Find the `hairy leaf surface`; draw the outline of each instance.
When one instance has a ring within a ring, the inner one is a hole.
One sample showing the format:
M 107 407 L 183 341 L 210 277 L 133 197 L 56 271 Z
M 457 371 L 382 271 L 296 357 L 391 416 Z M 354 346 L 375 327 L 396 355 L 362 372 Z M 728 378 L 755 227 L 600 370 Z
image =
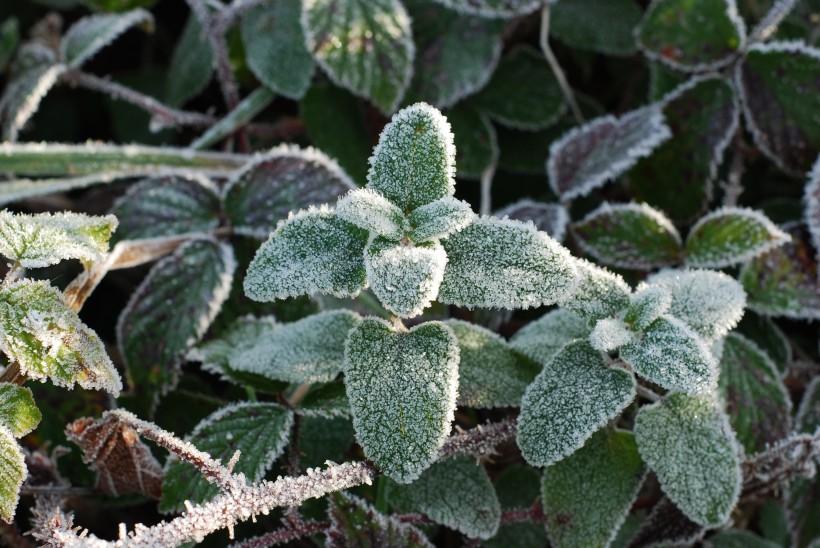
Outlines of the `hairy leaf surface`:
M 295 411 L 299 415 L 307 417 L 315 417 L 332 418 L 341 416 L 345 417 L 349 417 L 350 413 L 350 407 L 344 383 L 339 380 L 313 388 L 299 403 Z M 351 442 L 353 436 L 351 427 Z
M 564 296 L 560 303 L 562 307 L 581 317 L 591 321 L 608 317 L 618 313 L 629 305 L 631 290 L 622 277 L 583 259 L 575 259 L 575 264 L 579 279 L 579 283 L 573 293 Z
M 372 233 L 396 241 L 401 240 L 404 234 L 403 228 L 404 216 L 402 211 L 379 193 L 371 189 L 357 189 L 349 192 L 339 199 L 336 206 L 336 213 L 340 218 Z
M 14 78 L 7 82 L 0 101 L 0 120 L 2 120 L 2 136 L 4 140 L 16 141 L 20 130 L 39 108 L 40 102 L 57 81 L 59 77 L 66 69 L 65 65 L 57 63 L 53 50 L 40 44 L 29 44 L 22 46 L 17 56 L 16 65 L 17 69 Z
M 3 381 L 0 385 L 0 425 L 6 428 L 17 438 L 21 437 L 34 430 L 42 419 L 42 415 L 36 405 L 30 389 Z
M 23 453 L 20 446 L 11 431 L 4 426 L 0 425 L 0 519 L 9 524 L 13 522 L 19 497 L 20 488 L 28 474 Z
M 62 60 L 72 68 L 77 68 L 130 28 L 140 24 L 150 29 L 153 25 L 153 18 L 150 13 L 142 9 L 136 9 L 122 14 L 95 14 L 81 19 L 70 28 L 61 41 L 60 50 Z
M 326 530 L 326 548 L 346 548 L 352 546 L 399 546 L 409 548 L 432 548 L 432 544 L 422 532 L 410 525 L 401 522 L 394 518 L 382 515 L 364 500 L 344 492 L 336 492 L 329 495 L 330 503 L 328 509 L 330 528 Z
M 588 339 L 592 347 L 601 352 L 609 352 L 630 343 L 634 338 L 633 334 L 622 320 L 615 318 L 604 318 L 597 321 Z
M 408 234 L 409 240 L 418 243 L 446 237 L 453 233 L 462 229 L 471 223 L 476 217 L 469 203 L 450 197 L 445 197 L 417 208 L 409 215 L 407 219 L 412 230 Z
M 586 340 L 590 334 L 591 328 L 588 322 L 570 311 L 562 308 L 558 308 L 549 312 L 538 319 L 529 323 L 515 334 L 510 341 L 510 347 L 542 365 L 547 364 L 564 345 L 577 339 Z
M 641 285 L 638 289 L 631 297 L 631 303 L 624 317 L 624 321 L 633 328 L 637 330 L 644 330 L 657 319 L 668 312 L 671 306 L 672 300 L 671 293 L 664 287 L 653 285 Z

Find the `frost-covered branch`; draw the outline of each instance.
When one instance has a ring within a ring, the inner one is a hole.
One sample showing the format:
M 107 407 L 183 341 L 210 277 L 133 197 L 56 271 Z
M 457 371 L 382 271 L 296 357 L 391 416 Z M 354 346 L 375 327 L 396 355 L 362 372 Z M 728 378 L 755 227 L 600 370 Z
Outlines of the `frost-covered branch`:
M 237 543 L 231 545 L 230 548 L 265 548 L 289 542 L 304 537 L 322 533 L 331 527 L 329 522 L 303 521 L 295 527 L 284 527 L 275 531 Z
M 811 477 L 816 471 L 815 461 L 820 455 L 820 430 L 812 435 L 802 434 L 793 436 L 780 442 L 766 451 L 752 457 L 743 464 L 743 473 L 744 479 L 742 497 L 762 495 L 783 483 L 798 477 Z
M 444 444 L 439 453 L 439 459 L 448 457 L 458 454 L 468 454 L 476 456 L 483 456 L 493 454 L 498 445 L 514 438 L 517 430 L 517 425 L 514 418 L 508 418 L 496 423 L 492 423 L 484 426 L 480 425 L 473 429 L 462 433 L 450 436 Z

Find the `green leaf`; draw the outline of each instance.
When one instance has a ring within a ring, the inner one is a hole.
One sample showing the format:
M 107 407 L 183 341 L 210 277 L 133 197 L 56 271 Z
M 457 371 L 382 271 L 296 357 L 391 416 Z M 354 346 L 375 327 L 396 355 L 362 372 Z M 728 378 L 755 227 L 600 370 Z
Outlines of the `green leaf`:
M 434 0 L 437 2 L 451 9 L 461 12 L 491 18 L 511 18 L 530 13 L 535 11 L 549 0 Z
M 336 310 L 319 313 L 292 323 L 282 324 L 247 345 L 239 352 L 232 353 L 229 359 L 229 367 L 234 371 L 251 373 L 271 379 L 294 383 L 331 382 L 341 371 L 344 354 L 344 345 L 349 331 L 358 324 L 360 319 L 357 314 L 344 310 Z
M 708 539 L 710 548 L 776 548 L 781 545 L 762 538 L 749 531 L 740 529 L 729 529 L 720 532 Z
M 394 113 L 411 81 L 415 51 L 412 39 L 409 16 L 399 0 L 302 0 L 302 26 L 307 39 L 307 45 L 322 68 L 334 83 L 351 91 L 358 96 L 369 99 L 386 114 Z
M 672 301 L 672 297 L 669 291 L 665 287 L 643 284 L 631 295 L 631 303 L 624 317 L 624 321 L 632 328 L 640 331 L 644 330 L 657 319 L 668 312 L 671 306 Z
M 235 233 L 264 239 L 277 227 L 277 223 L 289 217 L 290 212 L 331 202 L 356 186 L 335 162 L 319 151 L 286 146 L 281 146 L 251 161 L 228 182 L 223 191 L 225 209 Z
M 112 212 L 119 221 L 117 240 L 123 240 L 208 232 L 219 226 L 221 208 L 219 191 L 215 184 L 207 178 L 197 175 L 187 177 L 177 176 L 158 177 L 146 179 L 135 184 L 115 203 Z
M 597 321 L 589 337 L 588 341 L 593 348 L 601 352 L 609 352 L 617 349 L 629 343 L 635 339 L 634 334 L 628 329 L 626 324 L 622 320 L 615 318 L 604 318 Z
M 433 521 L 460 532 L 470 538 L 488 539 L 494 536 L 500 524 L 501 508 L 493 486 L 483 466 L 470 456 L 458 456 L 456 457 L 437 461 L 416 480 L 408 485 L 388 484 L 389 488 L 387 497 L 391 504 L 407 512 L 423 513 Z
M 636 50 L 633 31 L 641 19 L 641 11 L 634 0 L 561 0 L 551 9 L 550 34 L 565 44 L 575 49 L 590 50 L 607 55 L 620 56 L 631 56 Z
M 87 327 L 67 304 L 61 292 L 44 281 L 22 280 L 0 288 L 0 347 L 9 359 L 17 361 L 23 374 L 36 379 L 50 379 L 55 385 L 73 388 L 75 383 L 86 389 L 107 391 L 117 396 L 122 388 L 121 380 L 101 341 L 94 331 Z
M 494 120 L 506 126 L 532 131 L 545 128 L 557 122 L 565 110 L 564 98 L 556 79 L 543 55 L 533 48 L 521 45 L 505 56 L 498 65 L 487 85 L 471 99 L 471 103 L 487 114 Z
M 409 215 L 407 219 L 412 230 L 407 234 L 410 240 L 417 243 L 445 238 L 454 232 L 459 231 L 475 220 L 476 216 L 473 212 L 469 203 L 450 197 L 445 197 L 417 208 Z
M 354 440 L 354 431 L 350 419 L 346 417 L 327 418 L 320 416 L 302 416 L 300 420 L 298 445 L 300 453 L 300 465 L 302 469 L 324 467 L 328 461 L 337 462 L 343 462 L 346 454 Z M 345 386 L 339 382 L 343 392 Z
M 346 386 L 358 442 L 366 455 L 387 476 L 400 483 L 411 483 L 429 466 L 449 433 L 456 404 L 459 355 L 458 341 L 450 328 L 438 322 L 420 324 L 409 331 L 395 332 L 387 322 L 373 318 L 366 318 L 350 332 L 345 348 L 344 369 Z
M 620 357 L 635 369 L 639 375 L 667 389 L 680 391 L 692 394 L 707 393 L 715 389 L 719 370 L 716 362 L 709 349 L 700 337 L 682 321 L 670 316 L 662 316 L 645 329 L 641 338 L 620 348 Z
M 676 69 L 699 72 L 716 69 L 727 65 L 744 46 L 746 33 L 745 25 L 739 15 L 734 0 L 656 0 L 650 6 L 636 35 L 639 45 L 650 59 L 662 62 Z
M 528 466 L 521 464 L 513 464 L 506 467 L 497 477 L 494 485 L 502 509 L 531 508 L 540 495 L 540 473 Z M 512 523 L 502 523 L 496 535 L 481 545 L 487 548 L 508 548 L 512 546 L 519 548 L 542 548 L 547 545 L 546 531 L 543 524 L 532 522 L 514 522 Z
M 670 220 L 661 212 L 645 204 L 622 204 L 612 205 L 605 203 L 578 222 L 573 224 L 573 231 L 578 237 L 578 242 L 582 249 L 602 263 L 624 268 L 651 269 L 659 266 L 678 263 L 682 257 L 682 242 L 678 232 Z
M 449 319 L 444 322 L 453 330 L 457 338 L 460 349 L 458 405 L 476 408 L 517 407 L 525 390 L 540 371 L 540 366 L 518 355 L 502 337 L 480 326 L 459 320 Z
M 132 390 L 136 393 L 142 411 L 154 409 L 160 397 L 175 386 L 182 360 L 187 352 L 205 333 L 229 294 L 236 265 L 232 247 L 212 239 L 195 239 L 178 248 L 173 254 L 157 262 L 137 289 L 133 293 L 117 324 L 117 342 L 129 376 Z
M 104 260 L 108 250 L 108 242 L 117 225 L 117 218 L 111 215 L 94 217 L 79 213 L 63 212 L 53 214 L 45 213 L 31 215 L 11 213 L 5 210 L 0 212 L 0 254 L 20 263 L 22 267 L 33 268 L 53 265 L 67 259 L 78 259 L 89 262 Z
M 0 386 L 0 425 L 6 428 L 17 438 L 24 436 L 35 429 L 41 420 L 42 415 L 36 405 L 30 389 L 4 382 Z
M 414 40 L 417 50 L 414 76 L 405 102 L 425 101 L 441 109 L 449 107 L 482 88 L 488 81 L 501 56 L 502 40 L 505 25 L 501 22 L 455 13 L 440 6 L 429 0 L 405 0 L 412 20 Z
M 488 116 L 477 109 L 468 102 L 461 102 L 446 112 L 447 117 L 452 127 L 456 149 L 456 160 L 458 177 L 465 179 L 479 180 L 484 172 L 498 160 L 499 148 L 496 131 Z
M 547 172 L 552 190 L 564 201 L 589 194 L 593 190 L 616 178 L 636 164 L 639 158 L 648 156 L 671 136 L 670 129 L 666 124 L 661 110 L 655 106 L 649 106 L 626 114 L 619 119 L 608 114 L 571 130 L 550 145 Z
M 719 268 L 742 262 L 745 262 L 789 241 L 789 235 L 782 231 L 763 214 L 755 210 L 732 207 L 724 207 L 704 216 L 691 228 L 686 241 L 686 261 L 689 266 L 700 267 Z
M 720 366 L 719 389 L 726 406 L 726 410 L 739 442 L 750 455 L 764 450 L 769 446 L 787 437 L 791 430 L 791 399 L 776 367 L 769 357 L 753 342 L 738 334 L 729 333 L 725 339 Z
M 9 17 L 0 24 L 0 74 L 4 73 L 7 66 L 19 44 L 20 37 L 19 26 L 19 21 L 14 17 Z
M 820 50 L 807 46 L 801 42 L 775 42 L 752 45 L 736 68 L 736 81 L 744 111 L 744 117 L 759 149 L 784 170 L 799 176 L 810 170 L 820 152 L 820 129 L 813 119 L 820 108 L 820 94 L 816 93 L 816 82 L 820 75 Z
M 332 418 L 341 416 L 347 418 L 350 414 L 350 407 L 344 383 L 340 381 L 336 381 L 311 389 L 308 393 L 298 404 L 295 410 L 296 413 L 304 417 L 315 417 Z M 350 436 L 352 441 L 353 434 L 351 425 L 351 432 Z
M 451 235 L 442 242 L 448 259 L 438 299 L 442 303 L 469 307 L 514 308 L 526 308 L 555 303 L 576 286 L 577 278 L 573 259 L 567 250 L 543 232 L 538 232 L 533 226 L 516 221 L 485 217 L 478 219 L 460 231 Z
M 585 444 L 590 437 L 610 420 L 618 416 L 624 408 L 632 402 L 635 396 L 636 385 L 634 375 L 624 370 L 607 366 L 600 352 L 595 350 L 585 341 L 577 341 L 567 345 L 557 353 L 528 388 L 522 399 L 518 425 L 517 441 L 523 456 L 532 466 L 549 466 L 571 455 Z
M 532 222 L 538 230 L 545 232 L 559 242 L 563 241 L 569 219 L 566 209 L 561 204 L 539 202 L 528 199 L 523 199 L 508 205 L 494 212 L 493 216 L 500 218 L 507 218 L 524 222 Z
M 591 328 L 588 322 L 566 309 L 560 308 L 551 311 L 527 325 L 516 333 L 510 340 L 510 346 L 516 351 L 543 365 L 551 361 L 554 355 L 564 346 L 568 343 L 578 339 L 586 340 L 590 334 Z
M 235 474 L 242 473 L 251 482 L 261 481 L 276 459 L 283 452 L 288 441 L 293 420 L 292 412 L 275 403 L 240 403 L 221 408 L 201 421 L 186 439 L 200 450 L 226 465 L 238 450 L 242 453 L 232 470 Z M 214 497 L 219 491 L 218 486 L 210 482 L 192 465 L 173 456 L 165 465 L 162 497 L 159 504 L 160 511 L 166 513 L 185 510 L 184 500 L 194 504 L 204 503 Z
M 359 227 L 369 232 L 397 242 L 404 236 L 403 226 L 405 217 L 400 209 L 379 193 L 371 189 L 357 189 L 349 192 L 340 198 L 337 203 L 336 212 L 338 217 Z
M 583 259 L 576 259 L 574 263 L 579 278 L 579 282 L 574 292 L 568 292 L 560 302 L 561 306 L 577 315 L 590 321 L 606 318 L 616 314 L 629 306 L 631 290 L 622 277 Z
M 54 85 L 66 69 L 65 65 L 57 64 L 54 51 L 40 44 L 25 44 L 20 49 L 17 55 L 14 78 L 7 82 L 0 101 L 0 120 L 2 120 L 2 139 L 8 141 L 16 141 L 20 130 L 37 110 L 42 99 Z
M 786 485 L 784 497 L 789 528 L 791 532 L 794 546 L 807 546 L 811 540 L 820 537 L 820 491 L 820 482 L 815 474 L 815 478 L 796 478 Z M 820 376 L 815 376 L 806 388 L 795 418 L 794 430 L 799 433 L 814 434 L 820 427 Z
M 354 546 L 373 548 L 381 546 L 392 546 L 408 548 L 425 548 L 433 546 L 421 531 L 392 517 L 384 516 L 364 500 L 344 492 L 336 492 L 329 495 L 329 504 L 328 513 L 331 527 L 326 530 L 325 547 L 330 548 L 346 548 Z
M 639 450 L 643 459 L 656 474 L 663 490 L 684 514 L 698 524 L 711 527 L 720 525 L 727 520 L 738 499 L 742 478 L 738 454 L 738 446 L 725 414 L 721 411 L 715 397 L 695 397 L 673 392 L 660 402 L 641 408 L 636 416 L 634 431 Z
M 796 432 L 812 434 L 820 427 L 820 377 L 814 377 L 806 388 L 796 415 L 794 427 Z
M 235 107 L 216 123 L 210 127 L 188 146 L 192 150 L 203 150 L 228 138 L 241 128 L 245 126 L 272 103 L 276 96 L 273 91 L 261 85 L 237 103 Z
M 121 35 L 132 27 L 139 25 L 151 30 L 153 26 L 153 16 L 144 9 L 136 9 L 122 14 L 97 14 L 85 17 L 73 24 L 62 39 L 60 46 L 61 59 L 71 68 L 78 68 Z
M 299 212 L 280 224 L 276 230 L 259 249 L 249 267 L 244 283 L 244 289 L 247 296 L 256 301 L 270 301 L 303 295 L 330 294 L 340 297 L 355 297 L 367 284 L 363 254 L 368 237 L 368 232 L 340 219 L 331 209 L 321 208 Z
M 737 327 L 737 331 L 748 339 L 754 341 L 766 354 L 773 362 L 781 375 L 785 374 L 787 366 L 793 360 L 791 343 L 779 326 L 771 319 L 757 314 L 751 311 L 746 311 L 743 318 Z
M 172 106 L 180 106 L 203 91 L 211 79 L 213 71 L 213 64 L 214 54 L 206 33 L 201 26 L 197 17 L 192 12 L 189 16 L 171 56 L 166 87 L 166 101 Z
M 380 139 L 370 159 L 370 169 L 368 173 L 368 187 L 378 192 L 406 212 L 454 193 L 455 151 L 451 129 L 445 117 L 437 110 L 422 102 L 401 110 L 381 132 Z
M 612 542 L 631 507 L 645 476 L 646 468 L 640 457 L 632 433 L 602 429 L 593 435 L 582 448 L 569 457 L 547 468 L 544 472 L 541 484 L 544 514 L 548 516 L 562 516 L 551 520 L 546 524 L 551 544 L 557 548 L 581 546 L 607 546 Z
M 20 446 L 12 433 L 4 426 L 0 426 L 0 518 L 7 523 L 11 524 L 14 519 L 21 487 L 28 474 L 24 456 Z
M 672 68 L 662 63 L 650 60 L 648 63 L 649 73 L 649 90 L 648 97 L 649 101 L 653 102 L 661 100 L 687 81 L 690 75 Z

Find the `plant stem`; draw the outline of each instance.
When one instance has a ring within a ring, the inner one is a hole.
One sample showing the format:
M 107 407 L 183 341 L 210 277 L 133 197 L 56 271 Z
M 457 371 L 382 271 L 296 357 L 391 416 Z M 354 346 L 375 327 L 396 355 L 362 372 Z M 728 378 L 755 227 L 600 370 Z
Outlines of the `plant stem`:
M 481 188 L 480 209 L 479 211 L 482 216 L 491 214 L 492 208 L 492 198 L 491 193 L 493 180 L 498 164 L 498 156 L 497 153 L 491 162 L 482 173 L 480 182 Z
M 540 46 L 551 69 L 578 124 L 580 125 L 584 123 L 584 118 L 572 92 L 562 68 L 554 55 L 549 44 L 550 4 L 546 3 L 542 8 L 541 15 Z
M 240 102 L 236 107 L 222 119 L 211 127 L 189 146 L 195 150 L 202 150 L 216 143 L 229 136 L 240 128 L 244 126 L 260 112 L 266 108 L 275 98 L 275 94 L 264 86 L 257 89 Z

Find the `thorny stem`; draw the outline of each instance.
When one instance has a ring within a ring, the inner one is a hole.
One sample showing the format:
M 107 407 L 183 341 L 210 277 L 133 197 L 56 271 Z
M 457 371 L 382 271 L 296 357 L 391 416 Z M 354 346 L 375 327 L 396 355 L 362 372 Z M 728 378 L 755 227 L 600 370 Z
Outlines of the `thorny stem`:
M 231 545 L 229 548 L 264 548 L 293 541 L 303 537 L 309 536 L 322 533 L 331 527 L 329 522 L 302 521 L 295 527 L 285 527 L 269 533 Z
M 578 124 L 580 125 L 584 123 L 584 118 L 572 92 L 562 68 L 553 53 L 549 44 L 550 4 L 548 3 L 542 7 L 541 15 L 540 46 L 551 69 Z

